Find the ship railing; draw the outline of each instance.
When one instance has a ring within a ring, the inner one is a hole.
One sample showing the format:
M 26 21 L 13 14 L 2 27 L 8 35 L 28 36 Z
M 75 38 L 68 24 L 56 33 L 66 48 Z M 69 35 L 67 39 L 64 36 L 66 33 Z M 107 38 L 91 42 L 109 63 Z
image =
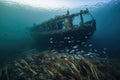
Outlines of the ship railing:
M 75 26 L 79 27 L 83 27 L 88 26 L 92 27 L 93 24 L 94 26 L 94 19 L 92 15 L 91 14 L 88 9 L 84 10 L 80 10 L 80 12 L 73 14 L 68 14 L 60 16 L 56 16 L 54 19 L 52 18 L 49 20 L 45 22 L 38 26 L 36 27 L 40 28 L 36 30 L 40 32 L 45 32 L 59 30 L 70 29 L 75 27 Z M 87 15 L 86 14 L 90 15 L 91 19 L 90 21 L 86 22 L 84 22 L 84 20 L 83 15 Z M 80 20 L 80 21 L 78 25 L 74 25 L 73 21 L 75 17 L 81 17 L 79 18 Z M 68 22 L 65 22 L 66 19 Z

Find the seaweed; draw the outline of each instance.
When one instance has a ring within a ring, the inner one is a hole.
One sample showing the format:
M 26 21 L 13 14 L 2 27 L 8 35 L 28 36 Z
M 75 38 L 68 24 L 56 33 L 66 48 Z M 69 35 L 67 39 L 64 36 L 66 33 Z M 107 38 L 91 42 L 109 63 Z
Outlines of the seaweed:
M 120 70 L 116 71 L 118 67 L 118 69 L 120 69 L 120 65 L 118 64 L 117 63 L 115 67 L 113 63 L 111 63 L 111 59 L 109 62 L 109 59 L 107 60 L 104 58 L 97 57 L 93 59 L 91 58 L 85 57 L 81 55 L 77 55 L 75 54 L 69 55 L 65 53 L 57 53 L 59 52 L 54 53 L 51 51 L 43 51 L 45 52 L 41 52 L 38 54 L 29 55 L 19 60 L 14 61 L 14 66 L 13 64 L 8 66 L 6 66 L 2 69 L 0 69 L 0 74 L 1 80 L 118 80 L 120 77 L 119 78 Z

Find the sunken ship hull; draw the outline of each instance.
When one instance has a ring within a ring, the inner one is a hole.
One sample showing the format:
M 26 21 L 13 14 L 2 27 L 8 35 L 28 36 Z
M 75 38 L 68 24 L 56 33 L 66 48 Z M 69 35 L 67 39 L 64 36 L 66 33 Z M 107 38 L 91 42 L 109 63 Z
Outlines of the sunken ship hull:
M 31 33 L 32 37 L 36 40 L 36 42 L 40 49 L 52 48 L 53 49 L 61 49 L 63 48 L 72 46 L 77 44 L 79 45 L 88 40 L 92 35 L 96 29 L 96 22 L 95 20 L 89 12 L 90 11 L 86 10 L 81 10 L 79 13 L 73 14 L 70 15 L 69 12 L 65 15 L 61 16 L 58 16 L 57 18 L 49 20 L 39 25 L 35 26 L 31 29 Z M 89 14 L 92 18 L 92 19 L 86 22 L 85 23 L 82 15 L 84 14 L 88 14 L 89 13 Z M 80 25 L 74 25 L 73 22 L 74 17 L 78 16 L 77 17 L 79 16 L 80 17 L 80 21 L 82 21 L 78 24 Z

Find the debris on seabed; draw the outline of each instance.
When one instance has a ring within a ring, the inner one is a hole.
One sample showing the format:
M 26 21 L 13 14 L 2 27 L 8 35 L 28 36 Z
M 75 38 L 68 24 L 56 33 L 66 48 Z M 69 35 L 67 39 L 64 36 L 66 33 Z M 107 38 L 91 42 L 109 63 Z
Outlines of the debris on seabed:
M 17 60 L 5 67 L 0 69 L 0 80 L 119 80 L 120 78 L 119 73 L 120 75 L 120 64 L 118 64 L 114 65 L 114 61 L 113 63 L 111 60 L 104 58 L 97 57 L 91 58 L 80 55 L 80 53 L 84 52 L 87 53 L 84 51 L 79 52 L 79 54 L 72 54 L 60 53 L 54 50 L 50 51 L 46 51 L 40 52 L 37 54 L 31 54 L 25 55 L 25 57 L 21 59 Z M 92 52 L 87 52 L 89 53 L 85 55 L 87 56 L 92 56 L 93 54 Z M 74 52 L 73 50 L 72 52 Z

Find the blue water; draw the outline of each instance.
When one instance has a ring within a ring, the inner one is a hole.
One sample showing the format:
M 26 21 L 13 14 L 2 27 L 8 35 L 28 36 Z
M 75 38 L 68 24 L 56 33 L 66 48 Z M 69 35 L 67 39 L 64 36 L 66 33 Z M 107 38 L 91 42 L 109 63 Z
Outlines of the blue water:
M 61 9 L 63 8 L 56 10 L 52 9 L 52 10 L 41 9 L 35 8 L 31 8 L 23 6 L 24 7 L 18 6 L 14 6 L 1 3 L 0 4 L 0 62 L 3 61 L 5 62 L 6 61 L 10 60 L 15 57 L 14 56 L 18 55 L 22 52 L 24 51 L 35 47 L 35 42 L 31 37 L 29 33 L 29 28 L 33 26 L 34 22 L 36 24 L 38 24 L 46 20 L 55 16 L 56 15 L 58 15 L 66 13 L 66 9 Z M 82 7 L 85 8 L 83 9 L 88 8 L 96 20 L 97 22 L 97 28 L 94 34 L 90 40 L 88 41 L 92 43 L 94 48 L 100 49 L 107 48 L 108 55 L 113 55 L 111 56 L 116 57 L 119 55 L 120 49 L 120 1 L 118 0 L 114 0 L 108 3 L 99 3 L 93 6 Z M 69 10 L 71 13 L 76 12 L 77 12 L 82 8 L 76 7 L 78 8 L 70 9 Z

